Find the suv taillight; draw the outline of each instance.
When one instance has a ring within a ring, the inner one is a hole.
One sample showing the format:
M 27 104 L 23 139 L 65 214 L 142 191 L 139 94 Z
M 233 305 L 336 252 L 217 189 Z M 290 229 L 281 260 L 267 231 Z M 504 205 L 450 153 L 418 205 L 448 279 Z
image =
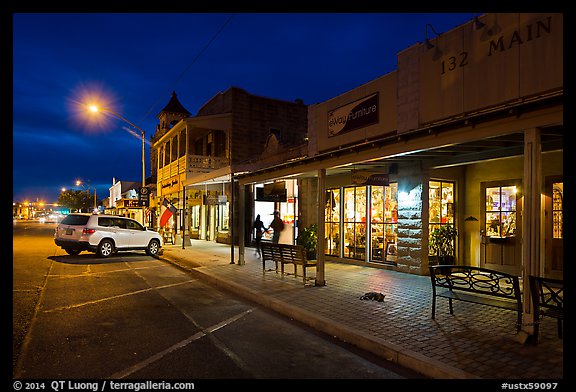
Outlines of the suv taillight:
M 82 234 L 84 235 L 91 234 L 95 233 L 96 230 L 94 229 L 84 228 Z

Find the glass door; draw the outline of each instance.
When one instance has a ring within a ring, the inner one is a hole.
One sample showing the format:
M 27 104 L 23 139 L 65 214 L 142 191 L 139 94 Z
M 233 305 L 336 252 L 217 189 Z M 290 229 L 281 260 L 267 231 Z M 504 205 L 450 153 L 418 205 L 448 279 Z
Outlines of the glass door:
M 388 186 L 370 186 L 371 197 L 370 200 L 371 206 L 370 210 L 371 228 L 371 261 L 376 262 L 383 262 L 396 263 L 397 259 L 397 228 L 398 214 L 397 183 L 392 183 Z
M 482 183 L 482 193 L 484 197 L 481 220 L 481 266 L 520 276 L 521 272 L 521 233 L 521 198 L 519 194 L 520 180 L 510 180 Z
M 348 187 L 344 188 L 344 253 L 344 257 L 361 260 L 365 260 L 366 256 L 366 193 L 367 186 L 361 187 Z
M 558 279 L 563 279 L 563 180 L 561 176 L 546 177 L 545 219 L 545 276 Z
M 325 234 L 326 238 L 325 245 L 325 255 L 340 256 L 340 189 L 330 189 L 326 191 L 325 218 Z

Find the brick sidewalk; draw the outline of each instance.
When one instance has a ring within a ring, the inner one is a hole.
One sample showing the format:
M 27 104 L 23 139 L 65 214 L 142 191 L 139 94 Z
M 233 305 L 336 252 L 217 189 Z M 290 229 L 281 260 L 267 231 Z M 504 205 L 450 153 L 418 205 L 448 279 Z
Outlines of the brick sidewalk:
M 253 248 L 246 248 L 244 265 L 231 264 L 230 247 L 205 241 L 194 241 L 184 249 L 179 245 L 166 245 L 162 257 L 184 268 L 201 274 L 208 280 L 237 294 L 392 361 L 432 378 L 451 379 L 457 378 L 508 379 L 536 379 L 559 380 L 563 379 L 563 340 L 558 339 L 556 333 L 556 319 L 544 318 L 541 325 L 541 337 L 538 345 L 522 345 L 516 337 L 515 312 L 457 301 L 454 305 L 454 316 L 449 314 L 448 301 L 437 300 L 436 320 L 431 320 L 431 286 L 429 277 L 409 274 L 375 268 L 327 262 L 325 266 L 326 286 L 314 287 L 312 278 L 310 285 L 304 286 L 301 279 L 290 274 L 283 277 L 273 270 L 273 263 L 268 264 L 263 274 L 261 260 L 255 256 Z M 359 300 L 361 295 L 371 291 L 385 293 L 384 302 Z M 309 275 L 315 277 L 315 269 L 309 269 Z M 238 261 L 238 247 L 233 257 Z M 288 272 L 292 272 L 291 266 L 286 266 Z

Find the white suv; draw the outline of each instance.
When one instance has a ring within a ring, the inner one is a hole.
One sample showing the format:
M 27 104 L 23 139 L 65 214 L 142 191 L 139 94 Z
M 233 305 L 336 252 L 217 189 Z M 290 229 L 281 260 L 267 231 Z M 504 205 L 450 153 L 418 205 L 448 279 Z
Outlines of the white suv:
M 145 250 L 147 254 L 152 256 L 157 255 L 163 244 L 160 234 L 155 231 L 148 229 L 133 219 L 114 215 L 86 214 L 75 213 L 67 215 L 56 227 L 54 238 L 55 243 L 71 255 L 76 255 L 83 251 L 95 252 L 99 257 L 107 257 L 118 251 L 131 250 Z

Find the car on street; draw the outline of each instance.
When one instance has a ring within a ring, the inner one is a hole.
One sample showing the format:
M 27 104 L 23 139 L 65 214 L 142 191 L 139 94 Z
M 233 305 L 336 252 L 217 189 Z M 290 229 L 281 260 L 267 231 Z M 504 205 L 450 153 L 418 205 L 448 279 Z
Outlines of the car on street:
M 158 254 L 163 244 L 161 235 L 156 231 L 149 229 L 133 219 L 121 216 L 98 214 L 76 213 L 67 215 L 57 226 L 54 235 L 55 244 L 63 249 L 70 255 L 77 255 L 84 250 L 95 253 L 100 257 L 106 258 L 119 251 L 144 250 L 149 255 L 154 256 Z

